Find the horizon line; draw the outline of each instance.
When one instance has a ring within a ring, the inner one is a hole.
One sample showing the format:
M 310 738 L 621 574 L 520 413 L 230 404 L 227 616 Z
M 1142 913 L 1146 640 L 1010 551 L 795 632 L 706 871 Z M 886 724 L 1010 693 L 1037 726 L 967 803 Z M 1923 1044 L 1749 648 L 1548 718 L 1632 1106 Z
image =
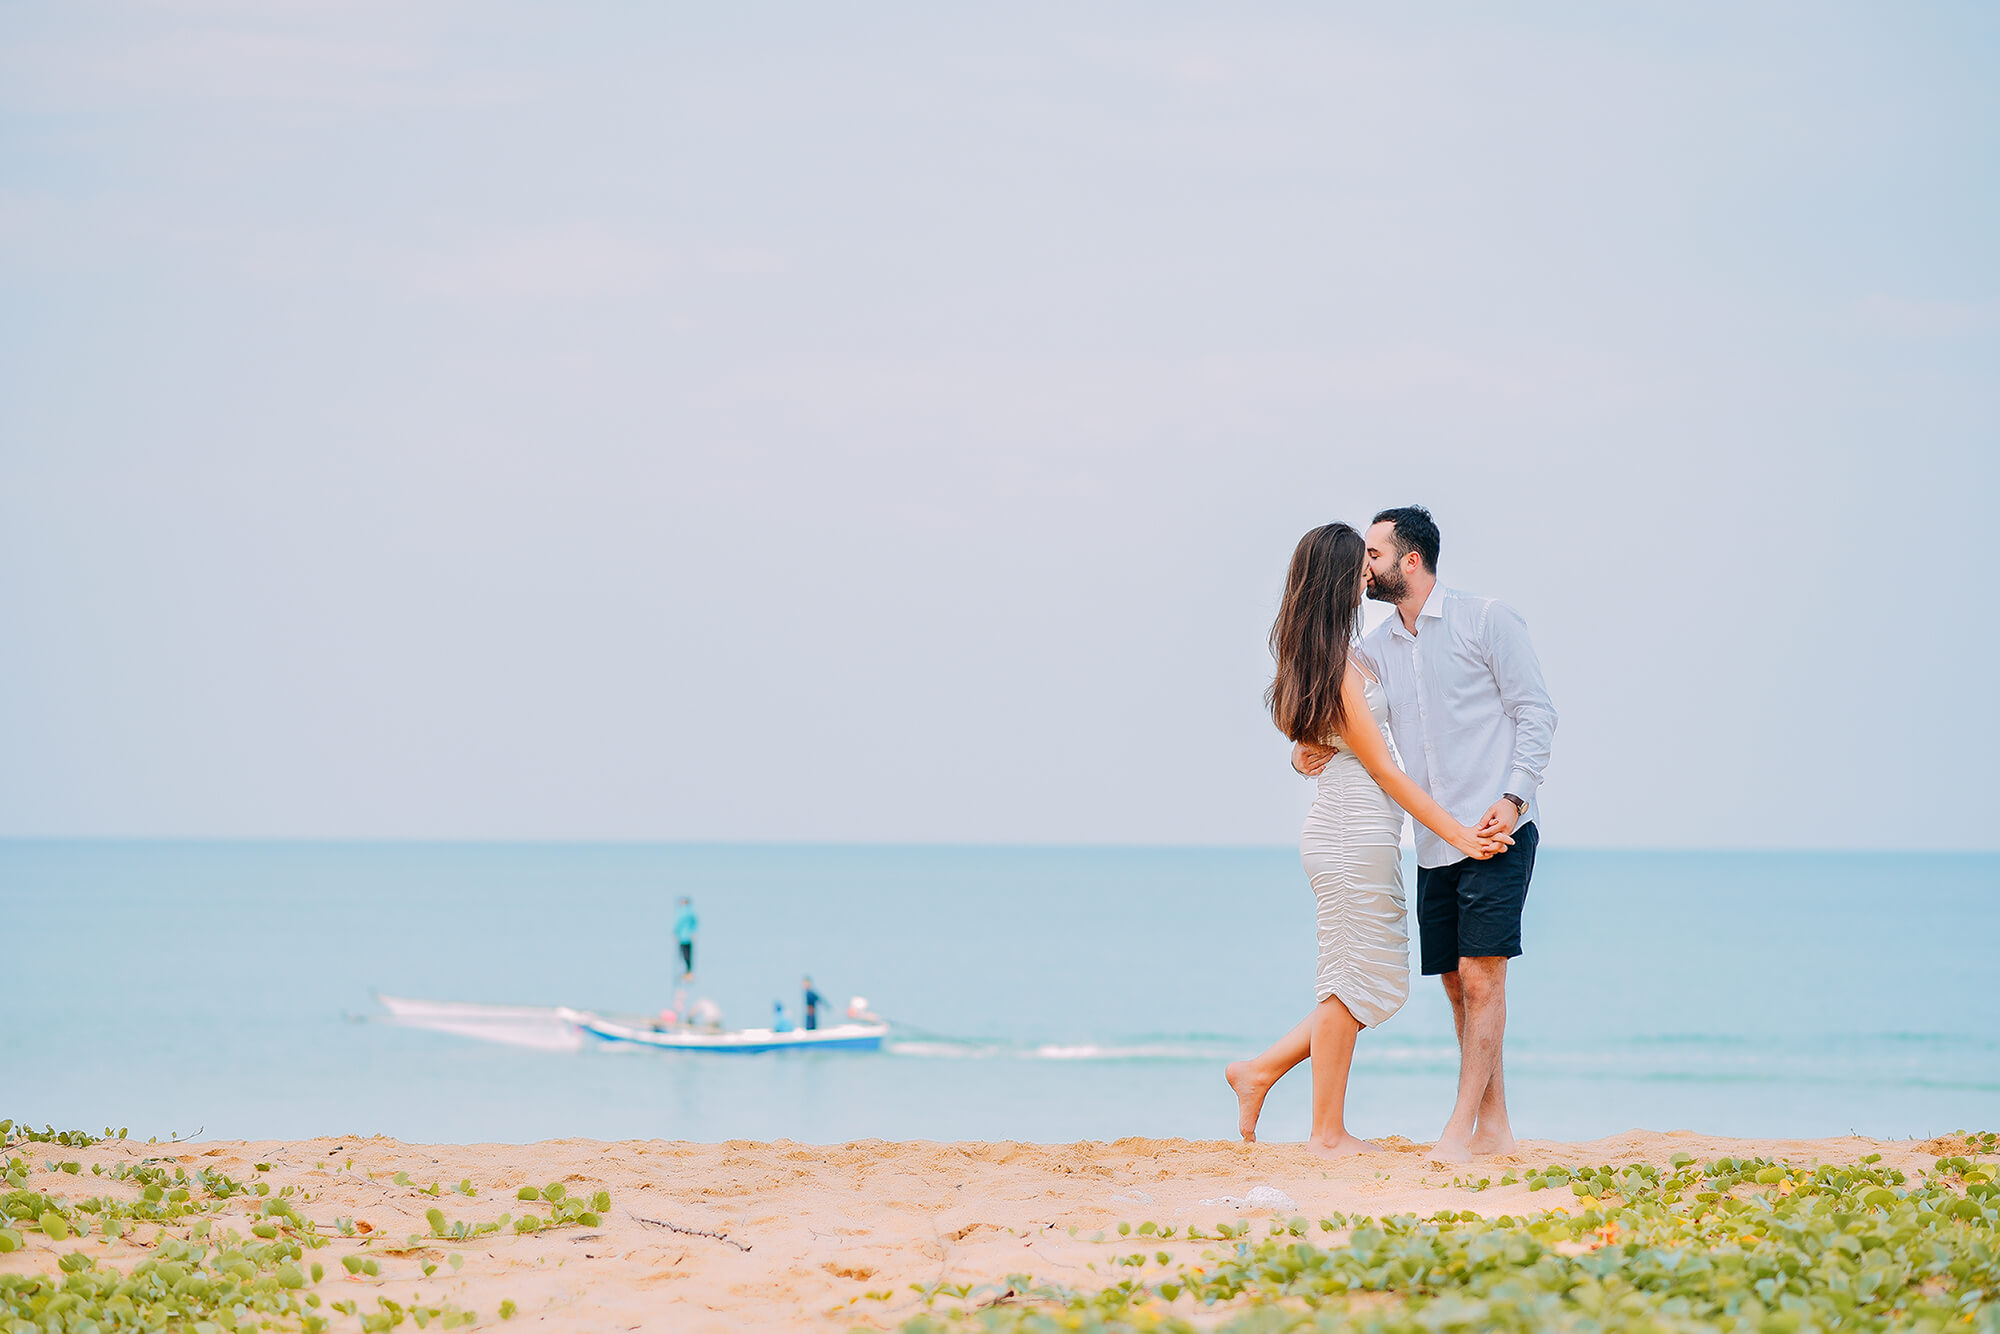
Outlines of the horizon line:
M 469 846 L 787 849 L 791 850 L 936 849 L 1090 852 L 1297 852 L 1293 843 L 1210 842 L 926 840 L 742 838 L 668 838 L 633 836 L 485 836 L 341 834 L 337 835 L 71 834 L 0 833 L 0 844 L 206 844 L 327 846 L 372 845 L 423 847 Z M 2000 856 L 2000 847 L 1884 847 L 1880 846 L 1706 845 L 1700 846 L 1549 843 L 1542 850 L 1585 853 L 1888 856 Z

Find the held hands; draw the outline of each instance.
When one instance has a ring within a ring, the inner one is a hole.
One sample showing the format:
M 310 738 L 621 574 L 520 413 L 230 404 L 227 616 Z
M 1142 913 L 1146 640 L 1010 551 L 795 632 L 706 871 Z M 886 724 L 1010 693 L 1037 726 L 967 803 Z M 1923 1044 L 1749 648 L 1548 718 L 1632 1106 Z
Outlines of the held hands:
M 1300 741 L 1295 743 L 1292 755 L 1292 765 L 1296 772 L 1309 778 L 1320 774 L 1332 757 L 1337 754 L 1339 748 Z
M 1449 840 L 1452 846 L 1473 860 L 1486 860 L 1498 855 L 1512 846 L 1514 841 L 1510 833 L 1502 831 L 1486 834 L 1464 829 L 1461 825 L 1458 835 Z
M 1464 832 L 1463 838 L 1451 840 L 1454 846 L 1471 858 L 1479 860 L 1490 859 L 1513 845 L 1512 831 L 1520 812 L 1511 799 L 1503 797 L 1488 810 L 1474 829 Z

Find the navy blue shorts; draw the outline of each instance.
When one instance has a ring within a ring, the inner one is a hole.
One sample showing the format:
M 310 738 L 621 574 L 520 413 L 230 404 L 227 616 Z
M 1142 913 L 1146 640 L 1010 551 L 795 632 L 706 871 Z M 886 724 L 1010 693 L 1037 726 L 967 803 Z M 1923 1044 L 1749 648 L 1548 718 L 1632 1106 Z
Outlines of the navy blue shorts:
M 1521 921 L 1538 843 L 1538 831 L 1532 821 L 1513 830 L 1514 846 L 1485 862 L 1468 858 L 1447 866 L 1418 869 L 1418 918 L 1422 975 L 1430 976 L 1457 971 L 1460 958 L 1493 957 L 1513 958 L 1521 954 Z

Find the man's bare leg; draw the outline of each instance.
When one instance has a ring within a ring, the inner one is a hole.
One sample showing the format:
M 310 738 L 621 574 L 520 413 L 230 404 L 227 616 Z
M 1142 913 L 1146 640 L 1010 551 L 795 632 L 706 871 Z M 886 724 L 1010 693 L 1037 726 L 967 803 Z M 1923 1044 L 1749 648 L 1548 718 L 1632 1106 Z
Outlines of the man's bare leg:
M 1504 1091 L 1504 1052 L 1496 1049 L 1492 1075 L 1479 1108 L 1476 1127 L 1470 1143 L 1471 1152 L 1483 1155 L 1502 1155 L 1516 1153 L 1518 1146 L 1510 1126 Z
M 1310 1056 L 1316 1009 L 1264 1052 L 1250 1060 L 1230 1063 L 1225 1069 L 1225 1076 L 1239 1102 L 1239 1133 L 1245 1142 L 1255 1142 L 1258 1119 L 1268 1090 L 1285 1074 Z
M 1457 973 L 1445 975 L 1447 992 L 1453 1000 L 1461 1051 L 1461 1069 L 1456 1105 L 1434 1149 L 1434 1156 L 1445 1161 L 1463 1161 L 1476 1152 L 1511 1152 L 1515 1146 L 1507 1118 L 1500 1076 L 1506 1014 L 1505 995 L 1506 959 L 1498 957 L 1462 958 Z M 1488 1114 L 1494 1120 L 1483 1124 Z
M 1471 1146 L 1474 1153 L 1507 1154 L 1515 1152 L 1518 1147 L 1510 1129 L 1504 1094 L 1504 1053 L 1496 1057 L 1492 1079 L 1481 1102 Z M 1453 1009 L 1454 1027 L 1463 1050 L 1465 1019 L 1464 993 L 1457 971 L 1442 975 L 1441 979 Z
M 1344 1123 L 1344 1102 L 1356 1038 L 1362 1027 L 1338 997 L 1330 996 L 1319 1003 L 1311 1017 L 1311 1053 L 1313 1088 L 1312 1131 L 1306 1147 L 1317 1156 L 1336 1158 L 1377 1151 L 1378 1146 L 1349 1134 Z
M 1452 1007 L 1455 1033 L 1456 1038 L 1462 1050 L 1464 1042 L 1465 1028 L 1465 1008 L 1464 993 L 1458 971 L 1454 970 L 1441 975 L 1440 979 Z

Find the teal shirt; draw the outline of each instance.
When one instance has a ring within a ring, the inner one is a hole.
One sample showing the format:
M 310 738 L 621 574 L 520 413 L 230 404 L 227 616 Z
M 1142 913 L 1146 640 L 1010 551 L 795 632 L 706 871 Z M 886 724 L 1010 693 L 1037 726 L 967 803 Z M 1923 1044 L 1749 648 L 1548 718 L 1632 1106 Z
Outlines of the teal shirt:
M 674 929 L 677 941 L 681 943 L 692 943 L 699 922 L 691 906 L 682 909 L 675 923 Z

